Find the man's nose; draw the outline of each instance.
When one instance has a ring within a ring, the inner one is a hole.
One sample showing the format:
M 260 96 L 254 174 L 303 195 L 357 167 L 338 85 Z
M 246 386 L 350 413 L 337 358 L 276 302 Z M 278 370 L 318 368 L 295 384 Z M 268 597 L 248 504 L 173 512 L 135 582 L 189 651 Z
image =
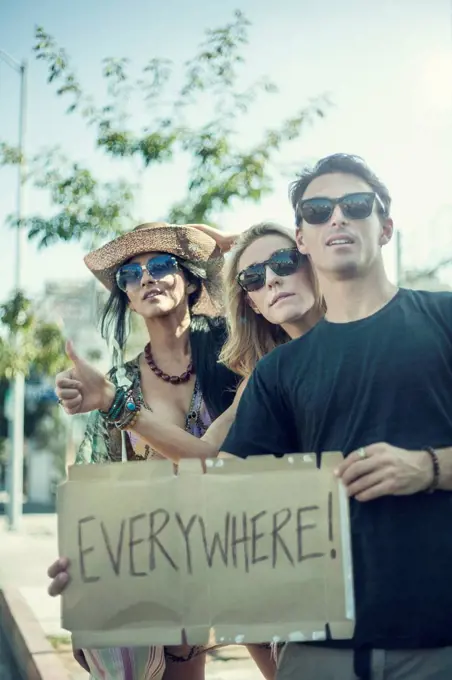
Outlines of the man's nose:
M 331 227 L 341 227 L 348 224 L 348 220 L 344 215 L 340 206 L 341 205 L 335 205 L 333 212 L 329 221 Z

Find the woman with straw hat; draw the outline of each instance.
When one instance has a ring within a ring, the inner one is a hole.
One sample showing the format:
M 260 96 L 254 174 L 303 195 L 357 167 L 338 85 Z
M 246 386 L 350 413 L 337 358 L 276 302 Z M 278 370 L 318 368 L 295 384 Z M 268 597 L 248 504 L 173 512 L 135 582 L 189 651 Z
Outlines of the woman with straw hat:
M 235 409 L 248 377 L 258 360 L 277 345 L 299 336 L 311 328 L 323 314 L 324 310 L 315 275 L 308 260 L 297 253 L 295 241 L 291 232 L 276 224 L 268 222 L 255 225 L 239 236 L 227 236 L 205 225 L 195 226 L 210 235 L 226 250 L 235 242 L 230 261 L 226 269 L 225 290 L 230 334 L 221 352 L 221 359 L 233 370 L 245 378 L 237 393 L 233 404 L 213 424 L 201 439 L 197 439 L 172 424 L 166 424 L 155 419 L 151 427 L 145 430 L 144 418 L 141 424 L 144 438 L 176 463 L 182 456 L 201 457 L 213 457 L 217 454 L 235 416 Z M 68 582 L 67 564 L 66 560 L 58 560 L 49 568 L 49 575 L 53 580 L 48 590 L 54 596 L 60 594 Z M 251 645 L 248 649 L 266 678 L 271 679 L 276 669 L 267 646 Z M 189 675 L 188 667 L 181 668 L 184 680 L 203 679 L 203 669 L 199 661 L 194 675 Z M 175 677 L 169 667 L 165 680 Z M 63 401 L 67 411 L 73 412 L 68 401 Z M 283 304 L 275 304 L 277 294 Z M 100 385 L 104 378 L 98 374 Z M 79 405 L 75 399 L 75 409 Z
M 206 234 L 208 227 L 179 226 L 162 223 L 149 223 L 140 226 L 85 256 L 86 266 L 111 293 L 100 322 L 104 338 L 113 336 L 115 366 L 106 377 L 79 357 L 70 342 L 66 348 L 74 367 L 58 376 L 56 392 L 66 412 L 71 414 L 91 412 L 85 435 L 75 463 L 101 463 L 109 461 L 142 460 L 160 456 L 159 441 L 165 442 L 165 425 L 200 438 L 211 423 L 231 405 L 239 378 L 217 360 L 226 337 L 225 322 L 221 314 L 221 275 L 223 255 L 215 240 Z M 205 658 L 196 655 L 197 649 L 186 647 L 166 648 L 161 647 L 88 650 L 74 650 L 77 659 L 91 674 L 92 680 L 156 680 L 162 678 L 166 664 L 175 666 L 173 677 L 198 678 L 204 669 Z M 143 319 L 150 339 L 143 352 L 131 361 L 124 363 L 123 355 L 128 333 L 128 317 L 131 311 Z M 149 445 L 145 434 L 159 423 L 161 435 L 156 447 Z

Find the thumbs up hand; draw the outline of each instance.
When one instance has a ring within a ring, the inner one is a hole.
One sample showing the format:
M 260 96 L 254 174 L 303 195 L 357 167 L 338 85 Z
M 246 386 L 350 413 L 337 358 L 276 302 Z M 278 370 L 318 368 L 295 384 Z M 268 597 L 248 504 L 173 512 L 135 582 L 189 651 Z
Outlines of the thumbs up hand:
M 66 352 L 73 365 L 71 368 L 58 374 L 56 378 L 56 386 L 55 391 L 66 413 L 72 415 L 90 412 L 96 410 L 108 411 L 115 397 L 116 387 L 99 371 L 76 353 L 72 343 L 69 340 L 66 344 Z

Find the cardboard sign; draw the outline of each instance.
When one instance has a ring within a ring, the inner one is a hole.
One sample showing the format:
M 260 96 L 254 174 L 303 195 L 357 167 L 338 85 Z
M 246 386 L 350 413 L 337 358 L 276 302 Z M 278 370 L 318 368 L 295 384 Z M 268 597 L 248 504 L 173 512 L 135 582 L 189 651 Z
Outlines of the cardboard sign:
M 176 476 L 169 460 L 72 466 L 67 481 L 58 489 L 59 552 L 70 559 L 71 582 L 63 596 L 62 611 L 63 627 L 71 631 L 77 647 L 172 645 L 184 642 L 199 645 L 207 643 L 213 632 L 217 643 L 323 640 L 328 629 L 333 638 L 352 637 L 354 613 L 347 497 L 332 471 L 343 457 L 335 452 L 322 455 L 322 469 L 317 469 L 315 455 L 288 455 L 280 459 L 268 456 L 207 461 L 207 472 L 203 474 L 199 460 L 183 461 Z

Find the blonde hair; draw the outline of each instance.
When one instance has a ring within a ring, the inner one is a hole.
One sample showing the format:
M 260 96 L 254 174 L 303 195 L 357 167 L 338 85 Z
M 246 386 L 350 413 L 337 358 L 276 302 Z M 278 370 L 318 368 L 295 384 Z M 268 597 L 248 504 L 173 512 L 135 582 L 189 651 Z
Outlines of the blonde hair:
M 236 373 L 244 377 L 249 376 L 260 359 L 276 347 L 290 340 L 289 336 L 283 328 L 268 321 L 261 315 L 256 314 L 250 306 L 246 298 L 246 294 L 237 282 L 238 264 L 243 253 L 254 241 L 269 235 L 276 235 L 285 237 L 296 248 L 296 242 L 294 236 L 286 229 L 278 224 L 270 222 L 262 222 L 251 227 L 243 233 L 236 243 L 225 265 L 224 280 L 224 286 L 226 313 L 228 328 L 228 338 L 218 359 Z M 311 282 L 313 286 L 315 298 L 315 307 L 319 307 L 319 318 L 324 314 L 324 304 L 320 293 L 316 276 L 309 262 Z

